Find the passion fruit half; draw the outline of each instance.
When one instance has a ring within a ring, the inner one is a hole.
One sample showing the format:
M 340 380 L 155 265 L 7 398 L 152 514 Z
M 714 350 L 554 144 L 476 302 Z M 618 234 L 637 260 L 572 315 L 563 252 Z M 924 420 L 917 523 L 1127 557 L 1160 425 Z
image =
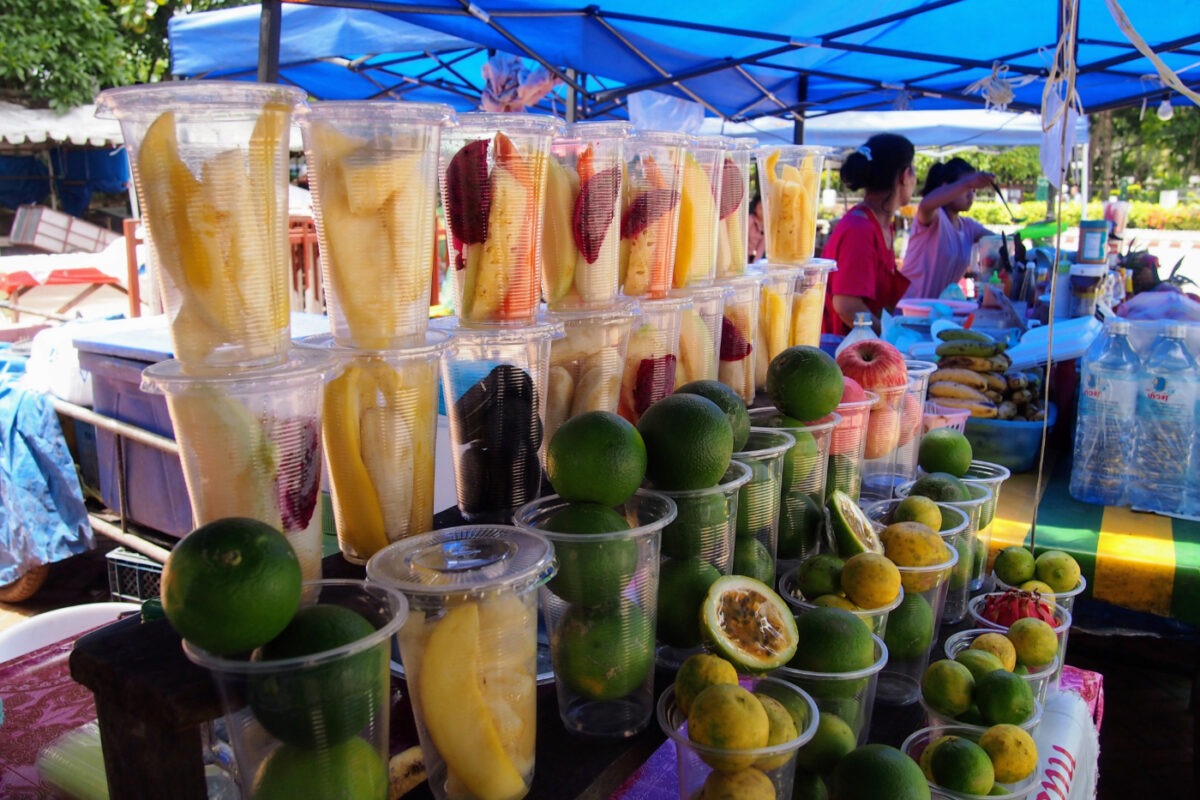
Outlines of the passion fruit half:
M 709 589 L 701 609 L 701 625 L 705 639 L 717 653 L 731 662 L 741 672 L 764 673 L 787 664 L 796 652 L 798 635 L 794 616 L 785 602 L 774 590 L 761 581 L 743 575 L 730 575 L 719 578 Z
M 838 556 L 844 559 L 863 552 L 884 553 L 884 548 L 873 523 L 853 498 L 839 490 L 834 490 L 827 503 L 830 514 L 831 524 Z

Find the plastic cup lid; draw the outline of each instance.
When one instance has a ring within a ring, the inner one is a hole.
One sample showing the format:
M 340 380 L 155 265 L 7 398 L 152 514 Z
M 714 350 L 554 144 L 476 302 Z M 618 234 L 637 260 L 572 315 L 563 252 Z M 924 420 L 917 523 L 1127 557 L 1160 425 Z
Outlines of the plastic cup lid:
M 435 531 L 392 543 L 371 557 L 365 568 L 369 579 L 395 588 L 410 596 L 473 596 L 503 591 L 518 593 L 534 588 L 550 578 L 555 571 L 553 548 L 548 539 L 534 532 L 503 525 L 465 525 Z
M 250 391 L 281 388 L 298 383 L 310 383 L 323 380 L 337 372 L 336 360 L 331 353 L 303 347 L 292 347 L 286 360 L 280 363 L 257 367 L 233 368 L 218 372 L 188 373 L 177 359 L 169 359 L 151 365 L 143 369 L 141 387 L 144 392 L 170 394 L 186 391 L 199 384 L 223 387 L 233 391 Z

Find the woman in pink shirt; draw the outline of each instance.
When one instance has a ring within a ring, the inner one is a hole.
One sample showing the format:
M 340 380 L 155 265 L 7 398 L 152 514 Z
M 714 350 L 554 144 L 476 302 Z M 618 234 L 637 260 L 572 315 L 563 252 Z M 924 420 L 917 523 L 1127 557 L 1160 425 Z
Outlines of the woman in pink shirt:
M 992 185 L 996 176 L 990 173 L 977 171 L 968 161 L 956 157 L 947 162 L 934 164 L 929 170 L 901 270 L 911 283 L 904 297 L 921 298 L 937 298 L 950 285 L 961 279 L 970 265 L 971 250 L 974 243 L 992 232 L 976 221 L 959 215 L 971 208 L 976 190 Z
M 906 137 L 893 134 L 877 134 L 844 159 L 840 174 L 847 189 L 864 191 L 864 199 L 838 221 L 822 253 L 822 257 L 837 260 L 837 269 L 829 275 L 822 328 L 824 333 L 846 335 L 852 326 L 856 313 L 864 311 L 872 315 L 878 333 L 882 309 L 892 310 L 908 288 L 908 280 L 898 271 L 893 247 L 896 211 L 911 200 L 917 177 L 913 165 L 915 148 Z

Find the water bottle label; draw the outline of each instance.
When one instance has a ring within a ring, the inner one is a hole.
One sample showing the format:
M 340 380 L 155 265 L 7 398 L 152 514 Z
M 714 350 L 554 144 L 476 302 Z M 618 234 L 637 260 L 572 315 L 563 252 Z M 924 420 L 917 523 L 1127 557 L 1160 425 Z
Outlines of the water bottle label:
M 1081 391 L 1084 405 L 1098 413 L 1110 414 L 1132 419 L 1136 408 L 1138 392 L 1137 380 L 1117 378 L 1089 371 L 1086 376 Z
M 1151 413 L 1163 419 L 1180 420 L 1191 420 L 1195 403 L 1194 384 L 1186 381 L 1174 381 L 1163 375 L 1152 375 L 1143 389 L 1142 397 Z

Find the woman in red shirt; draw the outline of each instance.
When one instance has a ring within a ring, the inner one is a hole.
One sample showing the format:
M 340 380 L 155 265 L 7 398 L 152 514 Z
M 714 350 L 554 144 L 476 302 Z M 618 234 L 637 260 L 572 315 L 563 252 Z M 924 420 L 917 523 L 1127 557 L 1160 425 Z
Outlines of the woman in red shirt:
M 894 218 L 897 210 L 909 202 L 915 189 L 914 146 L 906 137 L 893 134 L 877 134 L 845 159 L 840 172 L 844 185 L 851 190 L 864 189 L 864 199 L 844 215 L 835 227 L 822 253 L 822 257 L 836 260 L 838 269 L 829 275 L 822 332 L 843 335 L 850 331 L 856 313 L 866 311 L 872 315 L 878 333 L 882 309 L 892 310 L 908 289 L 909 281 L 898 271 L 893 245 L 895 231 Z

